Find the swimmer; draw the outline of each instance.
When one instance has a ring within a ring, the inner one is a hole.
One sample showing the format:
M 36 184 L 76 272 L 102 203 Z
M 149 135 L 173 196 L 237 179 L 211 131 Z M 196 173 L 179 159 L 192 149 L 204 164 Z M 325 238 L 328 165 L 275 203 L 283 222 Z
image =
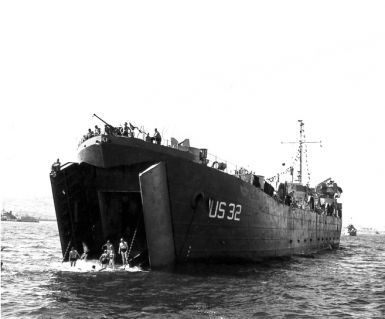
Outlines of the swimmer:
M 80 260 L 88 261 L 87 260 L 87 256 L 88 257 L 89 250 L 86 244 L 84 242 L 83 245 L 83 253 L 80 258 Z
M 108 252 L 109 258 L 109 267 L 110 265 L 112 269 L 115 269 L 115 263 L 114 258 L 115 260 L 115 255 L 114 250 L 110 250 L 109 254 Z
M 118 254 L 122 254 L 121 255 L 123 266 L 127 265 L 127 255 L 128 245 L 126 241 L 122 238 L 121 237 L 119 245 Z
M 82 260 L 87 261 L 88 253 L 88 251 L 85 252 L 81 255 L 80 260 Z
M 79 257 L 80 259 L 80 256 L 76 249 L 73 247 L 72 247 L 70 252 L 69 253 L 69 258 L 70 266 L 73 267 L 71 266 L 76 266 L 76 262 Z
M 100 270 L 106 269 L 107 266 L 109 262 L 109 256 L 106 249 L 105 251 L 104 249 L 104 252 L 99 259 L 100 265 L 101 263 L 102 269 Z
M 107 252 L 109 260 L 109 265 L 114 269 L 115 269 L 115 265 L 114 261 L 115 255 L 114 247 L 110 241 L 111 240 L 107 240 L 106 244 L 103 245 L 103 247 Z
M 107 240 L 106 244 L 103 245 L 102 248 L 103 249 L 107 250 L 108 254 L 110 251 L 114 251 L 114 247 L 110 241 L 111 240 Z

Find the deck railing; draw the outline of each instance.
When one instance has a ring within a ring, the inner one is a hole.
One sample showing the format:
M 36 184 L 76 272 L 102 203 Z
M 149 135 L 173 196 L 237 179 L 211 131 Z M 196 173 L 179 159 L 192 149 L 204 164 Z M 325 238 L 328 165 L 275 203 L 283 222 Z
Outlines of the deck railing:
M 207 153 L 207 159 L 208 161 L 207 166 L 217 168 L 219 168 L 221 163 L 225 164 L 225 168 L 220 170 L 228 174 L 233 175 L 239 176 L 239 174 L 252 173 L 243 167 L 233 163 L 221 158 L 214 154 Z M 188 151 L 190 146 L 188 144 L 184 146 L 184 141 L 179 143 L 173 138 L 163 138 L 161 144 L 163 146 L 168 147 L 182 151 Z M 141 133 L 137 133 L 132 137 L 139 139 L 145 140 L 147 134 Z M 95 134 L 89 137 L 85 136 L 80 141 L 78 146 L 79 146 L 86 141 L 91 138 L 99 135 L 99 134 Z M 130 138 L 133 136 L 126 136 L 114 134 L 112 136 L 124 138 Z M 110 134 L 101 134 L 100 135 L 108 135 L 112 135 Z M 65 165 L 70 163 L 66 163 Z

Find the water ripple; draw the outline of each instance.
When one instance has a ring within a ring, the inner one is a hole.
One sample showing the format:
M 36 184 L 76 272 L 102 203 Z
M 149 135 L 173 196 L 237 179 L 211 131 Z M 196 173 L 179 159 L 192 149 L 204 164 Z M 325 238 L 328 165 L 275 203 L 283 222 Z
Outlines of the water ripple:
M 2 223 L 2 259 L 4 266 L 1 275 L 1 318 L 25 317 L 32 318 L 116 318 L 120 317 L 139 318 L 152 318 L 156 317 L 173 318 L 377 318 L 385 318 L 385 252 L 383 235 L 363 235 L 355 237 L 342 236 L 341 248 L 335 251 L 317 254 L 312 258 L 294 257 L 290 259 L 260 264 L 211 266 L 204 265 L 179 267 L 175 273 L 153 272 L 110 272 L 92 272 L 91 263 L 78 263 L 77 268 L 70 268 L 67 263 L 62 263 L 56 223 L 50 222 L 36 223 Z

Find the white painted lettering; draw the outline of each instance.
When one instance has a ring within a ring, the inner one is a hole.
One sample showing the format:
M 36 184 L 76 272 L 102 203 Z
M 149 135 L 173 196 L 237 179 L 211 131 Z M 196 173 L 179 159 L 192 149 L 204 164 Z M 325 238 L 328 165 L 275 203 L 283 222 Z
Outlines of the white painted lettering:
M 233 220 L 234 218 L 235 204 L 231 203 L 229 205 L 230 209 L 229 213 L 231 214 L 227 216 L 228 221 L 229 220 Z
M 225 202 L 220 202 L 215 200 L 211 198 L 209 198 L 209 217 L 212 218 L 224 219 L 226 215 L 226 219 L 229 220 L 240 221 L 240 216 L 242 208 L 243 207 L 239 204 L 230 203 L 228 204 Z
M 238 204 L 236 207 L 236 211 L 235 213 L 234 220 L 239 221 L 240 219 L 240 217 L 238 217 L 241 213 L 242 206 Z
M 216 213 L 215 211 L 213 212 L 214 201 L 213 199 L 209 199 L 209 216 L 210 218 L 214 218 L 216 217 Z
M 223 219 L 225 215 L 225 211 L 226 203 L 224 202 L 220 202 L 219 207 L 219 212 L 223 214 L 220 215 L 219 213 L 217 216 L 219 219 Z M 223 209 L 223 205 L 225 206 Z

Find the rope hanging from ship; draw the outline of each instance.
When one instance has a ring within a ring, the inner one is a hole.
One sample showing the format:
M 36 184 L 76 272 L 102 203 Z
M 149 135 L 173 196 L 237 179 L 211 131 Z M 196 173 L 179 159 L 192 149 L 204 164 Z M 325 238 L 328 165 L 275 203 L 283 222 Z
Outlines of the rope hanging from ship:
M 186 243 L 189 237 L 191 229 L 191 227 L 195 218 L 196 214 L 197 207 L 200 200 L 204 201 L 205 200 L 205 196 L 204 192 L 200 191 L 195 193 L 194 194 L 192 198 L 191 205 L 193 212 L 189 223 L 188 228 L 186 232 L 184 240 L 179 252 L 179 255 L 180 257 L 184 249 Z M 186 260 L 188 258 L 190 251 L 190 247 L 186 256 Z
M 310 183 L 311 177 L 309 166 L 308 157 L 308 153 L 307 144 L 305 143 L 304 145 L 305 161 L 307 173 L 308 181 L 307 179 L 307 184 L 309 187 Z M 304 129 L 302 129 L 303 133 L 304 140 L 306 140 L 306 137 Z

